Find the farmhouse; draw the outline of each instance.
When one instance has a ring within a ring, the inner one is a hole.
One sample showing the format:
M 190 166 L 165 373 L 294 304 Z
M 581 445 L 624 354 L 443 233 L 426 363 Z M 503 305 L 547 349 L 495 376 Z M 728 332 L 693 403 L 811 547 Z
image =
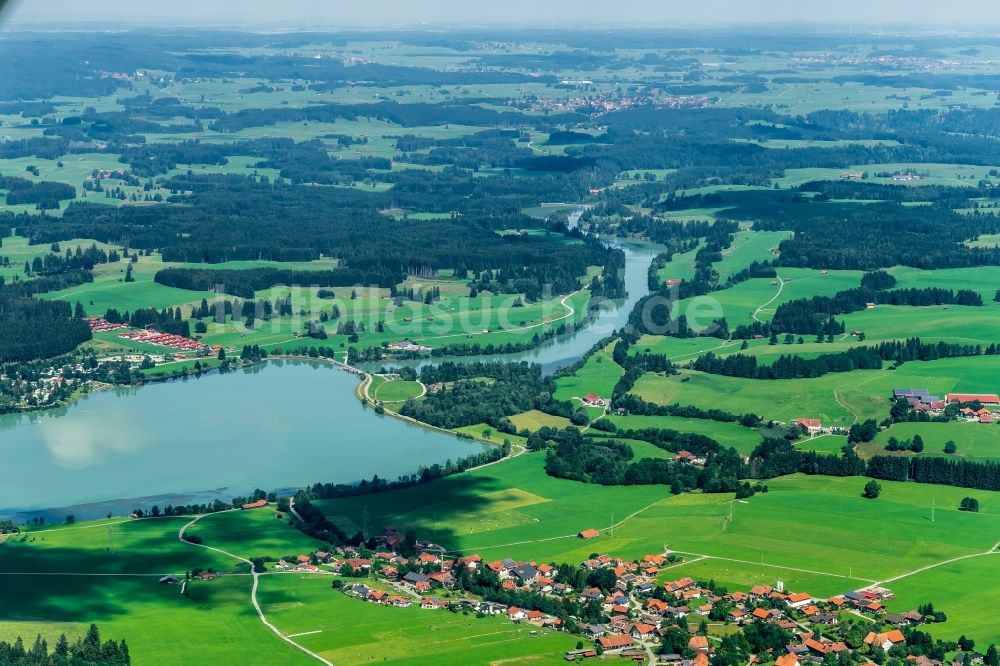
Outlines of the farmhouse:
M 595 393 L 590 392 L 585 395 L 583 399 L 583 402 L 588 405 L 595 406 L 604 406 L 606 403 L 606 401 Z
M 261 499 L 254 502 L 242 504 L 241 509 L 244 510 L 249 510 L 253 509 L 260 508 L 267 506 L 267 502 L 265 499 Z
M 869 632 L 864 641 L 865 644 L 874 646 L 875 645 L 879 646 L 884 650 L 888 650 L 896 644 L 900 644 L 905 642 L 905 637 L 897 628 L 888 632 L 881 633 Z
M 431 348 L 413 342 L 407 339 L 405 339 L 400 341 L 388 343 L 387 348 L 393 351 L 402 351 L 423 352 L 430 351 Z
M 822 424 L 820 419 L 810 419 L 800 418 L 795 420 L 795 424 L 803 428 L 811 434 L 819 432 L 822 430 Z
M 681 462 L 697 466 L 704 466 L 707 462 L 706 458 L 698 456 L 685 450 L 682 450 L 675 455 L 674 460 L 677 462 Z
M 974 394 L 948 393 L 945 398 L 948 403 L 965 403 L 978 402 L 985 405 L 1000 405 L 1000 395 L 994 394 Z
M 605 651 L 612 650 L 619 650 L 633 647 L 635 644 L 633 637 L 629 635 L 619 634 L 620 635 L 602 636 L 598 638 L 598 642 Z
M 599 532 L 595 529 L 591 528 L 579 532 L 577 536 L 582 539 L 587 540 L 595 538 L 599 536 Z

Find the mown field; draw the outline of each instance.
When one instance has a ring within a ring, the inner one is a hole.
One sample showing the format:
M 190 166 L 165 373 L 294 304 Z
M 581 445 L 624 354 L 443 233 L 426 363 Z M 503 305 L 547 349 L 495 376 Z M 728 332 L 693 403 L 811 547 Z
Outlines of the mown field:
M 873 442 L 860 446 L 862 454 L 868 453 L 882 455 L 909 455 L 952 457 L 978 461 L 993 460 L 1000 460 L 1000 427 L 972 422 L 961 421 L 944 423 L 900 423 L 880 432 Z M 921 453 L 901 452 L 893 453 L 883 449 L 891 436 L 900 441 L 913 439 L 917 434 L 923 439 L 925 448 Z M 946 454 L 943 449 L 948 441 L 954 442 L 958 448 L 955 454 Z
M 136 663 L 186 664 L 191 663 L 231 663 L 233 659 L 262 664 L 300 664 L 311 660 L 295 652 L 262 625 L 251 605 L 249 567 L 226 555 L 180 542 L 176 534 L 190 517 L 135 520 L 114 519 L 39 529 L 0 544 L 0 637 L 9 638 L 19 634 L 29 640 L 39 631 L 52 643 L 63 631 L 70 637 L 84 634 L 89 622 L 97 623 L 106 638 L 126 638 Z M 205 538 L 243 553 L 281 539 L 285 549 L 316 547 L 284 522 L 275 520 L 273 511 L 261 510 L 261 514 L 235 513 L 209 516 L 200 528 Z M 236 574 L 207 582 L 193 581 L 184 596 L 179 585 L 159 584 L 158 579 L 169 572 L 180 576 L 196 567 Z M 271 531 L 272 521 L 280 529 Z
M 983 509 L 976 515 L 958 512 L 958 501 L 971 491 L 958 488 L 885 482 L 879 501 L 865 500 L 861 494 L 863 479 L 792 476 L 768 481 L 769 492 L 738 503 L 729 495 L 691 494 L 673 497 L 657 487 L 604 487 L 551 478 L 544 473 L 540 454 L 528 454 L 499 465 L 450 477 L 440 482 L 383 495 L 321 502 L 330 518 L 350 531 L 358 524 L 362 502 L 368 509 L 371 524 L 407 525 L 436 532 L 437 540 L 458 551 L 499 558 L 504 556 L 550 561 L 575 561 L 596 550 L 632 558 L 667 549 L 690 554 L 689 559 L 701 555 L 768 565 L 774 576 L 799 573 L 852 577 L 857 581 L 882 579 L 952 557 L 983 551 L 993 545 L 999 524 L 1000 494 L 975 491 Z M 585 544 L 574 536 L 584 525 L 602 530 L 602 536 Z M 929 523 L 932 500 L 937 504 L 937 522 Z M 879 540 L 857 539 L 853 535 L 877 533 Z
M 577 637 L 524 625 L 515 625 L 505 618 L 489 617 L 477 619 L 474 614 L 456 614 L 443 610 L 421 610 L 417 604 L 406 609 L 377 607 L 331 589 L 329 578 L 304 575 L 268 576 L 262 583 L 260 599 L 269 618 L 282 632 L 301 635 L 296 640 L 335 663 L 347 665 L 378 663 L 401 664 L 468 664 L 472 663 L 537 664 L 563 664 L 562 653 L 576 646 Z
M 907 363 L 896 370 L 860 370 L 844 373 L 831 373 L 817 378 L 778 380 L 757 380 L 714 375 L 683 369 L 676 375 L 646 374 L 637 381 L 632 392 L 648 401 L 660 404 L 681 403 L 705 408 L 719 408 L 739 414 L 754 413 L 766 418 L 789 422 L 797 418 L 821 418 L 825 425 L 850 425 L 856 421 L 871 418 L 879 421 L 887 416 L 892 389 L 899 386 L 927 387 L 934 394 L 942 395 L 949 392 L 995 392 L 1000 368 L 1000 358 L 993 355 Z

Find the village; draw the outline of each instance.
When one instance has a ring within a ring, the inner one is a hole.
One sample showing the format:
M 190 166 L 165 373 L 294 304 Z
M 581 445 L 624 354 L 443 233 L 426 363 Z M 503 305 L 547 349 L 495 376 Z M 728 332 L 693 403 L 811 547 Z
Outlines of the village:
M 758 584 L 745 591 L 730 591 L 715 583 L 668 575 L 671 568 L 683 564 L 683 558 L 664 547 L 664 552 L 632 560 L 596 553 L 574 566 L 502 558 L 491 561 L 477 555 L 448 555 L 444 548 L 390 528 L 367 542 L 373 549 L 359 545 L 284 557 L 271 566 L 274 571 L 336 575 L 332 588 L 360 601 L 391 608 L 418 608 L 505 618 L 509 622 L 580 635 L 579 647 L 564 654 L 566 661 L 586 660 L 603 655 L 621 657 L 637 663 L 710 666 L 724 638 L 736 629 L 764 625 L 781 637 L 783 645 L 752 656 L 751 663 L 791 666 L 826 663 L 831 657 L 842 663 L 881 664 L 887 654 L 904 658 L 913 666 L 942 666 L 942 661 L 928 658 L 912 628 L 946 618 L 930 604 L 901 613 L 889 613 L 884 603 L 895 598 L 890 590 L 874 585 L 828 597 L 786 589 L 784 583 Z M 587 543 L 601 537 L 598 529 L 582 529 L 576 537 Z M 242 505 L 245 511 L 267 506 L 266 500 Z M 413 554 L 401 554 L 408 544 Z

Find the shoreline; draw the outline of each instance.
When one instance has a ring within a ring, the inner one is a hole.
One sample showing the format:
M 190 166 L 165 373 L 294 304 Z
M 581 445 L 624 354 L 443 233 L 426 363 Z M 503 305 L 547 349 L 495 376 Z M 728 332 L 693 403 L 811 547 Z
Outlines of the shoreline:
M 332 358 L 317 358 L 292 354 L 280 354 L 257 361 L 244 363 L 231 370 L 247 369 L 263 365 L 269 362 L 321 363 L 331 368 L 357 376 L 361 380 L 355 384 L 354 397 L 360 401 L 364 409 L 377 407 L 377 402 L 365 395 L 365 388 L 373 380 L 373 374 Z M 466 443 L 475 443 L 485 447 L 502 448 L 502 442 L 485 439 L 428 424 L 383 407 L 381 415 L 392 417 L 410 426 L 416 426 L 428 431 L 448 436 Z M 150 498 L 138 497 L 132 498 L 119 497 L 78 504 L 46 507 L 41 509 L 13 511 L 11 515 L 44 515 L 71 509 L 77 510 L 89 505 L 100 506 L 102 516 L 106 508 L 111 509 L 112 505 L 130 505 Z M 26 411 L 17 415 L 44 414 L 54 408 L 71 408 L 83 397 L 120 387 L 116 385 L 101 384 L 100 390 L 90 391 L 60 405 Z M 139 389 L 148 384 L 175 381 L 193 377 L 197 378 L 218 371 L 218 367 L 196 375 L 163 376 L 148 379 L 138 384 L 120 385 L 121 388 Z M 512 442 L 509 453 L 496 460 L 471 467 L 462 471 L 470 471 L 489 464 L 495 464 L 526 453 L 527 448 Z M 279 486 L 274 489 L 281 494 L 287 492 L 291 497 L 295 491 L 309 486 L 297 487 Z M 157 499 L 188 494 L 177 491 L 155 495 Z M 323 483 L 323 479 L 317 479 L 310 483 Z M 207 491 L 191 491 L 196 495 Z M 352 484 L 360 484 L 361 478 Z M 410 473 L 417 472 L 417 466 Z

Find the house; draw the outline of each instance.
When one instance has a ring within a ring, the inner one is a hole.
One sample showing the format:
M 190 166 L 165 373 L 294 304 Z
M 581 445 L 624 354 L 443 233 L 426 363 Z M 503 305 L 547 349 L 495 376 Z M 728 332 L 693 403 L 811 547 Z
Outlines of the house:
M 164 584 L 174 584 L 178 582 L 178 578 L 173 575 L 166 575 L 159 578 L 159 583 Z
M 958 393 L 952 394 L 950 393 L 945 395 L 945 400 L 950 403 L 958 402 L 963 403 L 978 402 L 982 404 L 996 405 L 1000 405 L 1000 395 L 994 394 L 962 394 Z
M 423 609 L 438 609 L 447 607 L 448 602 L 437 598 L 422 598 L 420 607 Z
M 704 466 L 707 462 L 706 458 L 694 454 L 685 450 L 683 450 L 675 454 L 674 461 L 681 462 L 697 466 Z
M 445 588 L 453 588 L 457 581 L 449 572 L 437 572 L 428 575 L 429 579 Z
M 589 392 L 584 396 L 583 401 L 586 404 L 593 406 L 604 406 L 606 403 L 606 401 L 595 393 Z
M 793 653 L 788 653 L 778 657 L 775 661 L 775 666 L 801 666 L 797 656 Z
M 591 528 L 579 532 L 577 536 L 582 539 L 587 540 L 595 538 L 599 536 L 599 532 L 595 529 Z
M 424 565 L 436 565 L 440 563 L 440 558 L 433 554 L 425 552 L 421 552 L 416 559 L 419 564 Z
M 538 576 L 538 572 L 536 568 L 530 564 L 523 563 L 510 570 L 510 573 L 515 577 L 523 584 L 529 583 L 535 580 Z
M 515 606 L 508 607 L 507 613 L 508 619 L 514 622 L 519 622 L 523 620 L 527 619 L 528 616 L 525 610 Z
M 261 499 L 254 502 L 242 504 L 241 507 L 242 510 L 248 510 L 252 509 L 261 508 L 267 506 L 267 502 L 265 499 Z
M 811 434 L 819 432 L 822 430 L 822 424 L 820 419 L 811 419 L 799 418 L 794 421 L 794 423 L 804 429 Z
M 864 643 L 871 646 L 879 646 L 884 650 L 888 650 L 895 645 L 905 643 L 905 638 L 899 629 L 894 629 L 883 633 L 869 632 L 864 639 Z
M 770 613 L 766 609 L 757 607 L 759 608 L 755 608 L 751 614 L 753 618 L 759 620 L 764 621 L 768 621 L 771 617 Z
M 689 639 L 688 647 L 695 652 L 708 652 L 708 640 L 706 636 L 698 635 L 694 635 Z
M 632 636 L 624 634 L 618 634 L 609 636 L 602 636 L 598 638 L 598 642 L 605 651 L 616 650 L 620 650 L 634 647 L 635 643 Z
M 785 602 L 789 607 L 798 609 L 807 606 L 811 603 L 811 598 L 809 594 L 805 593 L 797 593 L 789 595 Z
M 653 638 L 656 632 L 657 628 L 652 625 L 634 621 L 633 626 L 632 636 L 637 639 L 643 640 Z
M 429 587 L 431 579 L 426 575 L 410 571 L 403 578 L 403 584 L 413 587 L 422 584 Z

